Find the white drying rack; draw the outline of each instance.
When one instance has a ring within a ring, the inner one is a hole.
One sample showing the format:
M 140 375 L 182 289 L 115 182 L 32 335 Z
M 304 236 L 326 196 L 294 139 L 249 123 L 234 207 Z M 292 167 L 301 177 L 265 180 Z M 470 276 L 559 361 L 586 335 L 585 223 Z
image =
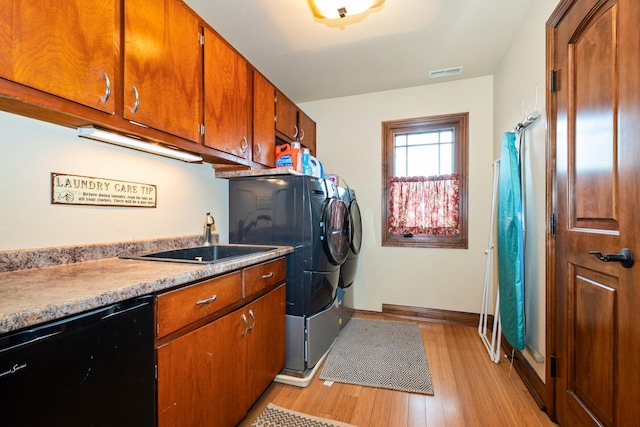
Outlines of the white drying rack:
M 494 172 L 493 177 L 493 186 L 491 218 L 488 248 L 485 252 L 487 256 L 482 303 L 478 328 L 478 333 L 482 340 L 489 354 L 491 360 L 496 364 L 500 362 L 501 330 L 501 324 L 499 312 L 499 303 L 500 301 L 499 288 L 496 293 L 496 298 L 494 310 L 493 324 L 490 341 L 487 335 L 489 321 L 488 306 L 491 288 L 491 277 L 494 243 L 493 239 L 497 197 L 500 161 L 496 159 L 493 163 Z

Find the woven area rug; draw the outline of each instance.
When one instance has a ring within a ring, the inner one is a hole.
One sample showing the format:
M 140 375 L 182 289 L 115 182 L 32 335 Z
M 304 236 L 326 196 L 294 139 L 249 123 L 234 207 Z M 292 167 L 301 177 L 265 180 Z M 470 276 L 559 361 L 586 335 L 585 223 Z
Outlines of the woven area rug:
M 286 409 L 269 403 L 259 416 L 252 422 L 251 427 L 339 427 L 356 427 L 352 425 L 322 418 L 315 417 Z
M 373 320 L 352 318 L 340 333 L 328 355 L 319 378 L 325 380 L 431 395 L 434 394 L 432 380 L 420 331 L 416 323 Z

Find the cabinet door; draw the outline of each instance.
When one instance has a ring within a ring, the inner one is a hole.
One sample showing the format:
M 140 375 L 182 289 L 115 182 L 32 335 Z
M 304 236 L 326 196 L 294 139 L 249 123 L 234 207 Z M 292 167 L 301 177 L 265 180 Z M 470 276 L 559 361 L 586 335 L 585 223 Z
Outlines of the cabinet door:
M 250 92 L 250 72 L 248 62 L 235 51 L 221 38 L 211 30 L 205 29 L 205 61 L 204 65 L 205 91 L 205 132 L 204 145 L 217 149 L 244 159 L 248 158 L 250 148 L 249 133 L 249 127 L 251 115 Z
M 316 123 L 307 115 L 303 111 L 299 111 L 298 116 L 299 124 L 300 140 L 301 144 L 308 148 L 312 155 L 316 156 Z
M 285 345 L 285 304 L 286 296 L 285 285 L 282 285 L 249 305 L 246 309 L 251 323 L 251 330 L 249 338 L 247 359 L 248 383 L 247 396 L 249 400 L 247 408 L 251 406 L 284 367 L 286 354 Z
M 42 0 L 38 1 L 18 0 L 4 0 L 0 10 L 0 77 L 109 113 L 114 113 L 114 97 L 108 93 L 108 85 L 113 84 L 116 72 L 116 56 L 115 47 L 117 43 L 116 23 L 118 19 L 116 3 L 110 0 L 70 0 L 64 1 Z
M 233 426 L 246 414 L 245 400 L 241 398 L 241 386 L 245 382 L 246 350 L 246 332 L 249 324 L 241 318 L 242 313 L 238 310 L 175 340 L 157 349 L 158 377 L 158 426 Z
M 253 104 L 253 161 L 269 167 L 275 167 L 275 128 L 274 124 L 275 114 L 275 87 L 261 74 L 254 69 Z
M 275 129 L 283 136 L 286 141 L 290 142 L 295 141 L 298 136 L 297 117 L 297 106 L 279 90 L 276 90 L 276 120 Z
M 128 120 L 166 132 L 196 142 L 200 141 L 199 127 L 202 114 L 202 50 L 200 42 L 200 25 L 195 15 L 182 3 L 175 0 L 125 0 L 124 29 L 124 117 Z

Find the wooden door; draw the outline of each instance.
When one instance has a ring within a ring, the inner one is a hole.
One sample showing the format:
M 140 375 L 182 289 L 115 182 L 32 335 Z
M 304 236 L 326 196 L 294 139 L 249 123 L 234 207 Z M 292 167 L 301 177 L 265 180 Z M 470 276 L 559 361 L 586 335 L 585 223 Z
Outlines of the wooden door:
M 297 123 L 297 106 L 281 92 L 276 89 L 276 119 L 275 130 L 288 142 L 293 142 L 300 136 L 299 133 Z
M 636 426 L 640 417 L 640 329 L 640 266 L 625 267 L 618 262 L 603 262 L 589 252 L 596 251 L 605 254 L 617 254 L 625 247 L 638 254 L 640 190 L 640 34 L 638 27 L 640 4 L 637 0 L 577 0 L 561 2 L 550 22 L 553 53 L 549 58 L 556 74 L 557 91 L 552 94 L 557 109 L 550 117 L 550 124 L 555 131 L 557 225 L 555 267 L 555 280 L 550 289 L 554 322 L 551 326 L 552 347 L 557 363 L 554 391 L 556 416 L 561 426 Z
M 248 348 L 247 360 L 248 384 L 247 396 L 248 400 L 247 407 L 248 409 L 269 385 L 284 366 L 286 354 L 285 331 L 285 304 L 286 296 L 285 285 L 282 285 L 249 305 L 245 310 L 249 314 L 249 318 L 253 320 Z
M 250 71 L 248 62 L 220 37 L 209 29 L 205 29 L 205 72 L 205 133 L 204 144 L 244 159 L 248 158 L 251 143 L 249 136 L 251 115 L 250 92 Z
M 309 148 L 311 154 L 316 156 L 316 124 L 307 114 L 302 111 L 299 111 L 298 116 L 300 132 L 300 138 L 301 144 L 308 148 Z
M 275 167 L 275 126 L 274 122 L 275 116 L 275 87 L 261 74 L 256 70 L 254 70 L 253 101 L 253 162 L 261 164 L 270 167 Z
M 29 1 L 25 0 L 4 0 L 0 9 L 0 77 L 112 114 L 115 108 L 113 91 L 116 80 L 116 47 L 117 39 L 116 24 L 119 19 L 115 2 L 108 0 Z
M 176 0 L 126 0 L 124 20 L 124 117 L 130 121 L 150 127 L 196 142 L 200 141 L 199 125 L 202 119 L 202 50 L 200 42 L 200 25 L 198 19 L 183 3 Z
M 245 414 L 244 400 L 240 398 L 242 390 L 241 386 L 245 380 L 246 342 L 242 335 L 247 328 L 238 310 L 158 348 L 157 352 L 158 374 L 158 426 L 234 426 Z

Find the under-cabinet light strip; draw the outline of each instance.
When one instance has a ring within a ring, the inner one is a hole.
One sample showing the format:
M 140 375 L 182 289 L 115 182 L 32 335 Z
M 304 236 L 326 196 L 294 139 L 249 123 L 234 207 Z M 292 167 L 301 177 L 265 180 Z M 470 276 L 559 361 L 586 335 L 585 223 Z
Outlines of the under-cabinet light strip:
M 204 161 L 202 157 L 196 155 L 140 140 L 127 136 L 95 128 L 92 126 L 86 126 L 82 127 L 78 127 L 78 136 L 81 137 L 109 143 L 150 153 L 181 160 L 187 162 L 199 162 Z

